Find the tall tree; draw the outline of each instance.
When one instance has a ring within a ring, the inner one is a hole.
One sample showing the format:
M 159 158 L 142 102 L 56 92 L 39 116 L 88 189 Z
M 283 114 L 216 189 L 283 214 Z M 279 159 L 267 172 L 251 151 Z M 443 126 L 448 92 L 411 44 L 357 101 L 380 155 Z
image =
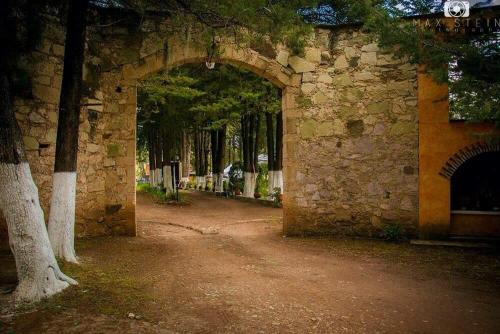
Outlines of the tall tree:
M 255 193 L 258 168 L 258 159 L 259 137 L 261 118 L 260 113 L 248 113 L 241 116 L 241 129 L 243 156 L 244 184 L 243 196 L 246 197 L 253 198 Z
M 48 228 L 49 237 L 55 255 L 66 261 L 77 263 L 74 245 L 75 207 L 77 168 L 77 159 L 80 107 L 82 84 L 82 73 L 85 43 L 87 10 L 89 0 L 74 0 L 69 3 L 67 18 L 64 64 L 59 105 L 58 124 L 52 194 Z
M 15 62 L 20 54 L 32 50 L 25 42 L 34 42 L 27 39 L 33 37 L 33 28 L 40 28 L 35 24 L 40 12 L 40 2 L 33 3 L 26 1 L 6 1 L 0 7 L 0 43 L 4 46 L 0 56 L 0 209 L 7 223 L 10 246 L 15 259 L 19 284 L 15 291 L 16 299 L 24 301 L 36 301 L 58 292 L 77 282 L 62 273 L 55 258 L 49 239 L 44 219 L 44 215 L 39 202 L 38 190 L 33 180 L 25 152 L 21 132 L 12 107 L 12 78 L 16 77 L 17 66 Z
M 226 125 L 224 125 L 219 129 L 211 130 L 211 143 L 212 161 L 212 165 L 213 187 L 215 192 L 223 192 L 223 182 L 224 162 L 226 142 Z
M 181 181 L 186 185 L 189 180 L 190 171 L 191 165 L 191 139 L 187 129 L 182 129 L 181 146 L 181 162 L 182 168 L 181 177 Z

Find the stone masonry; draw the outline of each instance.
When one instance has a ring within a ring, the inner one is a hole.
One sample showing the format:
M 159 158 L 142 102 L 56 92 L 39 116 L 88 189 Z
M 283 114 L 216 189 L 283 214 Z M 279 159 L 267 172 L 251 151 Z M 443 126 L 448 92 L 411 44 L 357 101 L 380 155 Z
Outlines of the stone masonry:
M 283 90 L 284 138 L 284 233 L 289 235 L 328 233 L 373 236 L 378 235 L 387 224 L 401 224 L 410 235 L 416 232 L 418 221 L 418 139 L 417 68 L 403 60 L 395 59 L 354 26 L 331 29 L 316 28 L 303 55 L 291 55 L 290 51 L 278 46 L 272 59 L 249 49 L 242 49 L 227 42 L 220 43 L 222 52 L 217 61 L 244 67 L 271 81 Z M 188 40 L 181 40 L 168 32 L 168 22 L 146 22 L 141 31 L 132 34 L 125 28 L 115 27 L 90 34 L 84 74 L 88 89 L 81 116 L 78 165 L 77 208 L 77 236 L 112 234 L 135 235 L 135 167 L 136 87 L 138 81 L 158 71 L 193 62 L 203 62 L 207 54 Z M 42 43 L 29 59 L 22 60 L 33 75 L 33 98 L 18 100 L 16 104 L 17 117 L 22 128 L 32 170 L 39 190 L 44 211 L 48 215 L 57 123 L 57 106 L 61 82 L 64 33 L 57 23 L 52 22 L 47 25 Z

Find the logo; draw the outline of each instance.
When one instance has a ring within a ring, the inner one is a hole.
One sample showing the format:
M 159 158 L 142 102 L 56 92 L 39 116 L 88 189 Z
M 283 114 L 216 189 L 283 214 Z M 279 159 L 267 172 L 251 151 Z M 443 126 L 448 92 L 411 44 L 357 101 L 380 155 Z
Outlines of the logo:
M 470 6 L 469 1 L 462 1 L 456 0 L 454 1 L 446 1 L 444 4 L 444 11 L 445 17 L 453 17 L 457 18 L 462 17 L 469 17 L 469 12 Z

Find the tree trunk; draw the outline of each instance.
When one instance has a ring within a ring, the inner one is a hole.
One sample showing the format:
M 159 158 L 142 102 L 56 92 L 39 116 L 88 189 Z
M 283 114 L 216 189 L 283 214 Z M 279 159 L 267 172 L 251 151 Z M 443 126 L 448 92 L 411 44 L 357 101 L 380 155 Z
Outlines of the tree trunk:
M 68 262 L 77 263 L 74 244 L 75 206 L 77 161 L 80 105 L 82 82 L 82 74 L 86 29 L 86 21 L 88 0 L 76 0 L 70 2 L 68 9 L 64 64 L 60 98 L 53 184 L 48 230 L 49 237 L 55 255 Z
M 154 137 L 151 129 L 148 132 L 148 149 L 149 169 L 149 183 L 152 187 L 154 184 L 154 173 L 155 165 L 154 167 L 155 161 L 154 152 L 154 148 L 153 139 Z
M 181 177 L 182 175 L 182 181 L 187 184 L 188 181 L 189 183 L 190 167 L 191 144 L 191 142 L 190 137 L 187 132 L 187 130 L 183 129 L 182 132 L 181 154 L 182 172 Z
M 256 181 L 256 176 L 258 160 L 258 151 L 259 137 L 258 133 L 260 129 L 260 115 L 249 114 L 251 115 L 246 115 L 241 118 L 242 136 L 243 148 L 244 154 L 243 152 L 244 180 L 245 180 L 243 194 L 244 197 L 254 197 Z
M 267 144 L 268 166 L 268 194 L 271 195 L 274 189 L 274 170 L 273 170 L 275 162 L 275 145 L 273 113 L 266 113 L 266 134 Z
M 217 163 L 218 147 L 218 130 L 211 130 L 210 133 L 211 154 L 212 166 L 212 181 L 213 179 L 212 185 L 213 191 L 216 191 L 216 187 L 217 179 L 219 172 L 219 168 Z
M 195 178 L 197 190 L 201 187 L 201 190 L 204 190 L 206 185 L 206 163 L 207 154 L 205 146 L 206 136 L 205 131 L 198 126 L 195 131 L 195 172 L 196 178 Z
M 7 223 L 10 246 L 15 259 L 19 284 L 15 292 L 15 299 L 22 301 L 36 301 L 54 294 L 77 282 L 63 274 L 60 270 L 52 249 L 45 224 L 43 212 L 39 203 L 38 190 L 33 180 L 25 154 L 21 133 L 11 106 L 9 83 L 6 73 L 0 73 L 0 209 Z M 4 27 L 4 14 L 1 18 L 0 28 Z M 2 59 L 2 72 L 5 72 L 4 63 Z
M 283 192 L 283 178 L 282 174 L 283 164 L 283 115 L 281 111 L 276 115 L 276 133 L 275 146 L 275 162 L 273 170 L 274 170 L 273 180 L 273 184 L 274 188 L 279 188 L 282 194 Z
M 162 129 L 161 134 L 162 144 L 162 164 L 163 186 L 167 194 L 173 192 L 174 188 L 172 176 L 171 165 L 171 149 L 172 143 L 170 135 L 168 129 Z
M 163 182 L 162 171 L 162 165 L 163 161 L 162 156 L 162 141 L 161 134 L 159 128 L 156 128 L 155 131 L 155 186 L 159 187 L 162 186 Z
M 223 192 L 223 181 L 224 161 L 226 141 L 226 125 L 222 129 L 211 131 L 211 141 L 212 159 L 212 163 L 213 187 L 215 192 Z

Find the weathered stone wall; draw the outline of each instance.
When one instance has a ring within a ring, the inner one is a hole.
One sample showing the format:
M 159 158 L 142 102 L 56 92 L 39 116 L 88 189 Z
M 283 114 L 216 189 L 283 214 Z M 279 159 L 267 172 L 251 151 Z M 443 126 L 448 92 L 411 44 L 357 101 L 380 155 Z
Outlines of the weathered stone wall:
M 418 219 L 418 140 L 416 78 L 416 68 L 385 53 L 355 28 L 317 29 L 303 57 L 292 56 L 284 49 L 278 47 L 275 60 L 248 49 L 243 50 L 229 44 L 222 44 L 223 53 L 215 60 L 250 69 L 283 89 L 284 134 L 284 231 L 288 234 L 317 233 L 337 233 L 359 235 L 377 235 L 387 223 L 403 224 L 410 233 L 415 230 Z M 135 235 L 135 168 L 136 86 L 138 81 L 158 71 L 187 63 L 204 61 L 207 52 L 168 34 L 168 23 L 150 24 L 146 22 L 140 32 L 131 32 L 125 28 L 115 27 L 90 33 L 85 75 L 90 88 L 81 117 L 78 165 L 77 208 L 77 236 L 111 233 Z M 52 167 L 55 149 L 56 117 L 62 69 L 63 31 L 53 23 L 47 30 L 41 46 L 26 63 L 34 76 L 33 99 L 17 101 L 16 108 L 27 146 L 30 163 L 40 191 L 42 205 L 47 216 L 50 197 Z
M 302 74 L 301 94 L 297 102 L 296 114 L 287 113 L 287 133 L 285 186 L 287 193 L 285 205 L 285 231 L 290 234 L 311 233 L 335 233 L 359 235 L 377 235 L 387 223 L 401 224 L 412 234 L 417 227 L 418 191 L 418 124 L 416 67 L 401 61 L 384 52 L 372 41 L 355 29 L 317 30 L 314 48 L 306 50 L 305 59 L 316 65 L 313 70 Z
M 46 22 L 39 45 L 30 56 L 20 60 L 21 66 L 26 69 L 32 79 L 32 85 L 31 97 L 19 98 L 15 99 L 15 106 L 16 116 L 22 131 L 28 159 L 35 182 L 38 187 L 41 205 L 47 221 L 49 212 L 57 130 L 57 117 L 63 66 L 65 32 L 60 24 L 56 20 Z M 106 165 L 106 147 L 102 144 L 106 135 L 105 130 L 110 118 L 107 114 L 103 113 L 102 101 L 102 92 L 94 90 L 91 98 L 85 97 L 82 102 L 84 105 L 81 110 L 79 136 L 76 205 L 76 230 L 78 236 L 87 236 L 107 234 L 113 231 L 113 223 L 106 221 L 105 208 L 106 197 L 104 184 L 106 179 L 105 169 Z M 6 237 L 6 228 L 0 229 L 0 235 Z M 6 226 L 0 214 L 0 226 Z

